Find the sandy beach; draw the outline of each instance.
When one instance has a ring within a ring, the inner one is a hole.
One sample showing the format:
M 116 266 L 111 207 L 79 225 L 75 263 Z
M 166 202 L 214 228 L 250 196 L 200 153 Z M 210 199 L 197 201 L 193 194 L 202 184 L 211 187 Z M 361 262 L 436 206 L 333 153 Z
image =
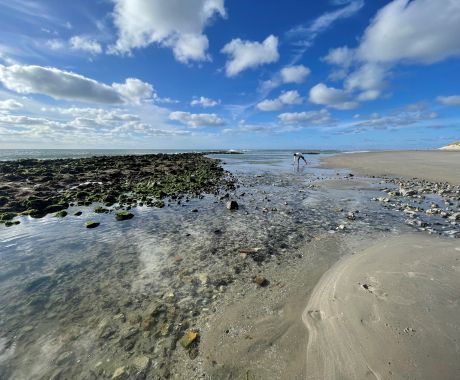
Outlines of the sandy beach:
M 423 179 L 434 181 L 444 181 L 460 185 L 460 151 L 436 151 L 392 151 L 363 153 L 343 154 L 333 156 L 324 160 L 325 167 L 334 168 L 348 168 L 365 175 L 389 175 Z

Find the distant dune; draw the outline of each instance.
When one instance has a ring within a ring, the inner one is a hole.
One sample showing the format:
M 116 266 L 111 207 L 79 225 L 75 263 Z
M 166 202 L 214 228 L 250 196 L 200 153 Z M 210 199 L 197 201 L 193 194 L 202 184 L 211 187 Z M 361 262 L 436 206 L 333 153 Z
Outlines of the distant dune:
M 460 141 L 456 141 L 458 142 L 454 142 L 446 146 L 439 148 L 441 150 L 460 150 Z

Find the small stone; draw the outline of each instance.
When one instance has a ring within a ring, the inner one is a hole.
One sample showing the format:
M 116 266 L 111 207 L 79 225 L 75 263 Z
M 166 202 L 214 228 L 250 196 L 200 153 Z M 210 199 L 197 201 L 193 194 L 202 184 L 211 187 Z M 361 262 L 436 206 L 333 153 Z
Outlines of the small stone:
M 253 282 L 257 284 L 257 285 L 261 287 L 265 287 L 268 286 L 269 282 L 265 277 L 259 275 L 255 277 L 254 276 Z
M 63 218 L 67 216 L 69 214 L 64 210 L 62 210 L 58 212 L 53 216 L 60 218 Z
M 137 357 L 133 360 L 133 364 L 136 369 L 140 372 L 145 372 L 148 368 L 150 364 L 151 361 L 149 357 L 143 355 Z
M 181 338 L 180 343 L 182 347 L 186 349 L 190 347 L 192 343 L 196 342 L 200 337 L 200 335 L 198 331 L 196 330 L 190 330 Z
M 78 211 L 73 215 L 77 216 L 81 216 L 82 215 L 82 211 Z
M 228 210 L 238 210 L 239 206 L 237 202 L 235 200 L 231 200 L 226 203 L 226 206 Z
M 122 221 L 129 220 L 133 218 L 134 218 L 134 214 L 126 212 L 122 211 L 124 212 L 117 212 L 116 215 L 116 220 L 118 221 Z
M 89 221 L 87 222 L 86 222 L 85 226 L 87 227 L 85 228 L 92 229 L 97 227 L 101 224 L 99 222 Z
M 126 367 L 118 367 L 114 372 L 111 379 L 114 380 L 121 380 L 127 378 L 128 374 L 125 368 Z

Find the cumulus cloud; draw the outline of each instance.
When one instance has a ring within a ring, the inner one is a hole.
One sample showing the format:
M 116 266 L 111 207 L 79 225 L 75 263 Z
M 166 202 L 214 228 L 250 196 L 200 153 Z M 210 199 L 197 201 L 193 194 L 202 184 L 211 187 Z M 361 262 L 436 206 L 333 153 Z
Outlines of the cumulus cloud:
M 154 91 L 152 86 L 137 79 L 129 78 L 122 84 L 115 83 L 110 86 L 75 73 L 50 67 L 18 65 L 6 66 L 0 65 L 0 82 L 8 89 L 23 94 L 43 94 L 58 99 L 87 102 L 111 104 L 122 103 L 137 103 L 152 96 Z
M 8 110 L 6 111 L 22 108 L 23 106 L 23 104 L 13 99 L 8 99 L 6 100 L 0 101 L 0 110 Z
M 178 61 L 186 63 L 190 61 L 203 61 L 209 59 L 207 52 L 209 41 L 203 32 L 214 16 L 226 17 L 226 13 L 223 0 L 170 0 L 166 1 L 160 0 L 113 0 L 115 4 L 114 11 L 114 22 L 118 32 L 118 38 L 114 46 L 110 47 L 111 52 L 124 54 L 129 53 L 136 48 L 142 48 L 154 43 L 173 49 L 173 53 Z
M 342 90 L 331 87 L 327 87 L 325 84 L 321 83 L 311 88 L 309 95 L 309 101 L 315 104 L 323 105 L 342 110 L 347 110 L 355 108 L 358 106 L 358 102 L 353 101 L 348 93 Z
M 251 41 L 247 41 L 239 39 L 234 39 L 225 45 L 221 51 L 231 57 L 226 64 L 226 72 L 227 76 L 232 77 L 247 69 L 254 68 L 264 64 L 274 63 L 279 60 L 278 45 L 278 38 L 270 34 L 263 42 Z
M 312 111 L 289 113 L 283 113 L 277 116 L 282 123 L 288 124 L 309 123 L 316 125 L 325 124 L 332 124 L 334 121 L 331 116 L 328 110 L 324 109 L 318 111 Z
M 295 83 L 299 84 L 304 82 L 306 77 L 311 73 L 310 69 L 302 65 L 297 65 L 293 66 L 288 66 L 283 68 L 280 72 L 281 78 L 282 78 L 282 82 L 286 84 L 289 83 Z
M 402 60 L 412 62 L 431 63 L 443 60 L 449 57 L 460 55 L 460 41 L 458 37 L 460 33 L 460 3 L 456 0 L 439 0 L 435 1 L 429 0 L 395 0 L 382 8 L 377 14 L 365 32 L 357 52 L 360 59 L 372 62 L 390 63 Z
M 154 128 L 151 123 L 143 121 L 139 116 L 129 113 L 122 109 L 82 108 L 73 107 L 69 108 L 58 107 L 56 108 L 42 108 L 40 117 L 28 115 L 0 114 L 0 141 L 4 143 L 9 141 L 34 143 L 51 141 L 65 143 L 75 146 L 75 142 L 102 145 L 116 141 L 125 145 L 127 141 L 144 140 L 149 137 L 168 136 L 180 136 L 187 135 L 191 132 L 165 125 L 157 121 Z M 149 106 L 151 112 L 163 113 L 163 109 L 153 106 Z
M 346 46 L 337 48 L 330 49 L 327 55 L 322 59 L 327 63 L 336 65 L 344 67 L 349 67 L 352 63 L 355 57 L 355 53 L 353 49 L 351 49 Z
M 257 108 L 262 111 L 266 111 L 267 112 L 280 110 L 285 105 L 297 105 L 303 102 L 302 98 L 297 91 L 293 90 L 287 91 L 282 93 L 278 98 L 271 100 L 263 100 L 257 104 Z
M 376 64 L 368 63 L 363 65 L 349 75 L 345 82 L 345 88 L 350 91 L 358 90 L 362 92 L 358 96 L 358 100 L 365 101 L 377 99 L 386 85 L 385 80 L 388 75 L 386 67 Z
M 175 111 L 177 112 L 171 112 L 169 116 L 170 120 L 177 121 L 188 126 L 193 128 L 209 126 L 221 126 L 225 125 L 225 121 L 216 114 L 194 114 L 187 112 Z
M 365 31 L 358 46 L 353 49 L 346 47 L 332 49 L 324 59 L 328 63 L 341 67 L 341 69 L 332 71 L 331 79 L 345 79 L 345 88 L 349 91 L 361 91 L 357 96 L 359 101 L 373 100 L 379 97 L 386 85 L 385 80 L 391 73 L 392 68 L 399 63 L 409 63 L 430 64 L 444 60 L 451 57 L 460 56 L 460 41 L 457 37 L 460 33 L 460 3 L 456 0 L 394 0 L 380 9 Z
M 456 95 L 452 96 L 439 96 L 437 99 L 437 101 L 445 105 L 452 106 L 460 106 L 460 95 Z
M 220 104 L 220 100 L 215 100 L 205 97 L 201 96 L 201 97 L 197 99 L 193 99 L 190 104 L 193 106 L 201 106 L 206 108 L 210 107 L 214 107 Z
M 71 49 L 84 51 L 89 53 L 92 54 L 98 54 L 102 53 L 102 46 L 96 41 L 91 39 L 91 38 L 84 36 L 74 36 L 69 40 L 69 44 L 71 48 Z

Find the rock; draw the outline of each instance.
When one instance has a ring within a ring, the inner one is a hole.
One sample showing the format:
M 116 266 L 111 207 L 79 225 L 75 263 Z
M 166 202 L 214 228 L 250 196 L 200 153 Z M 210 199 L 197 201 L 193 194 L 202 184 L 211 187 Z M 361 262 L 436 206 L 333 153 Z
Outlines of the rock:
M 128 374 L 125 368 L 126 367 L 118 367 L 114 372 L 111 379 L 114 380 L 122 380 L 127 378 L 128 376 Z
M 180 342 L 181 346 L 186 349 L 190 347 L 192 344 L 193 343 L 199 340 L 200 336 L 199 332 L 196 330 L 190 330 L 181 338 Z
M 134 214 L 127 212 L 123 211 L 121 212 L 117 212 L 116 215 L 116 220 L 118 221 L 122 221 L 129 220 L 133 218 L 134 218 Z
M 67 211 L 63 210 L 58 212 L 53 216 L 60 218 L 63 218 L 67 216 L 68 215 Z
M 95 208 L 94 211 L 96 213 L 100 214 L 105 213 L 109 213 L 110 211 L 109 209 L 105 208 L 100 206 L 100 207 Z
M 257 285 L 261 287 L 265 287 L 268 286 L 269 282 L 265 277 L 258 275 L 253 278 L 253 282 L 257 284 Z
M 413 196 L 417 194 L 417 191 L 412 189 L 407 189 L 401 188 L 400 191 L 399 191 L 402 196 Z
M 231 200 L 226 203 L 226 206 L 228 210 L 238 210 L 239 206 L 237 202 L 235 200 Z
M 449 218 L 449 220 L 457 221 L 460 220 L 460 212 L 459 212 L 452 214 Z
M 86 222 L 85 226 L 87 227 L 85 228 L 92 229 L 97 227 L 101 224 L 99 222 L 89 221 L 87 222 Z
M 354 212 L 348 212 L 347 217 L 347 219 L 351 220 L 355 220 L 356 218 L 356 216 Z
M 142 372 L 146 372 L 151 362 L 150 358 L 146 356 L 142 355 L 135 358 L 134 358 L 133 362 L 133 366 L 135 367 L 137 371 Z
M 81 216 L 82 215 L 82 211 L 77 211 L 77 212 L 73 214 L 76 216 Z

